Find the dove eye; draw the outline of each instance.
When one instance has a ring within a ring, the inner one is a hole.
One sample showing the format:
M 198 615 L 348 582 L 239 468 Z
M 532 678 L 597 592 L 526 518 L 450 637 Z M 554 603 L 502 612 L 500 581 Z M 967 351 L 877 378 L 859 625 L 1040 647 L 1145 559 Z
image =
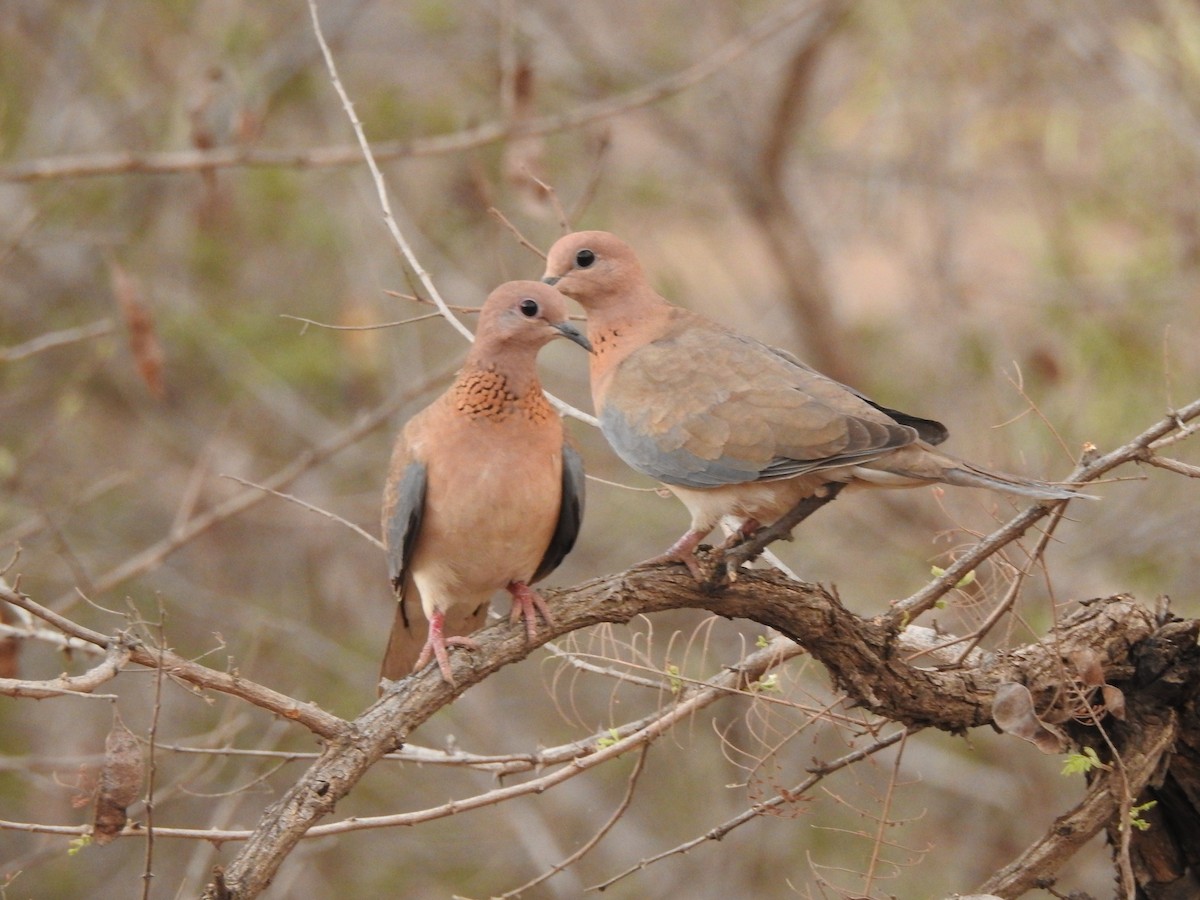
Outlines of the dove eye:
M 577 252 L 575 259 L 575 263 L 578 268 L 588 268 L 595 262 L 596 256 L 594 252 L 589 249 L 583 249 Z
M 530 298 L 526 298 L 521 300 L 518 307 L 521 313 L 527 317 L 533 317 L 537 315 L 539 311 L 539 307 L 536 301 Z

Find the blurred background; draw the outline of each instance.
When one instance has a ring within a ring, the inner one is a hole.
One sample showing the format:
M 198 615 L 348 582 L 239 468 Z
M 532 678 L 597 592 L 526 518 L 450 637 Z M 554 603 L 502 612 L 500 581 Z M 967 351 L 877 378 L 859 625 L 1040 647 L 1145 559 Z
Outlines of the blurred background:
M 671 299 L 785 349 L 887 405 L 946 423 L 952 452 L 989 466 L 1049 479 L 1064 478 L 1087 442 L 1110 451 L 1200 392 L 1200 7 L 1183 0 L 1100 2 L 648 2 L 329 0 L 318 8 L 346 88 L 379 155 L 399 224 L 448 302 L 476 307 L 499 281 L 541 277 L 542 264 L 489 209 L 494 208 L 543 251 L 569 226 L 612 230 L 635 246 L 656 287 Z M 104 633 L 138 626 L 180 652 L 352 718 L 372 701 L 391 605 L 381 551 L 342 525 L 232 479 L 271 485 L 377 533 L 380 489 L 394 432 L 448 383 L 466 345 L 436 317 L 385 330 L 332 330 L 295 319 L 353 327 L 412 319 L 430 308 L 386 293 L 413 291 L 300 1 L 136 0 L 106 5 L 10 0 L 0 8 L 0 563 L 30 596 Z M 1040 835 L 1082 793 L 1082 779 L 1014 739 L 976 732 L 962 739 L 926 733 L 734 832 L 619 881 L 606 897 L 935 897 L 972 888 Z M 813 761 L 843 754 L 869 720 L 836 703 L 823 671 L 801 658 L 782 668 L 771 696 L 730 698 L 691 718 L 652 748 L 627 813 L 584 860 L 523 896 L 569 898 L 801 781 Z M 520 886 L 581 847 L 619 806 L 633 762 L 626 758 L 539 796 L 402 829 L 303 841 L 267 896 L 493 896 Z M 989 646 L 1034 640 L 1075 600 L 1127 591 L 1147 602 L 1169 593 L 1180 615 L 1197 616 L 1196 545 L 1200 511 L 1192 484 L 1160 470 L 1126 468 L 1072 514 Z M 128 672 L 104 689 L 135 734 L 156 730 L 156 825 L 248 829 L 305 763 L 196 752 L 213 748 L 313 752 L 311 736 L 238 701 L 166 681 L 156 716 L 152 674 Z M 779 554 L 802 578 L 834 585 L 849 608 L 868 616 L 918 589 L 956 550 L 1015 511 L 1003 497 L 952 488 L 846 496 L 805 524 Z M 520 753 L 584 738 L 671 703 L 670 693 L 585 672 L 542 650 L 469 692 L 412 736 L 416 744 L 490 754 Z M 79 825 L 90 813 L 72 806 L 81 769 L 102 754 L 114 704 L 98 700 L 0 701 L 0 820 Z M 664 549 L 688 524 L 683 507 L 618 462 L 595 430 L 573 421 L 590 473 L 639 491 L 592 481 L 580 545 L 548 583 L 562 586 L 623 569 Z M 573 637 L 558 648 L 617 670 L 708 678 L 753 648 L 763 629 L 687 611 Z M 70 855 L 68 838 L 0 830 L 6 897 L 135 896 L 141 889 L 146 844 L 130 838 Z M 385 761 L 338 807 L 337 818 L 416 810 L 494 787 L 487 773 Z M 193 896 L 237 847 L 164 839 L 154 844 L 154 897 Z M 995 563 L 934 617 L 947 630 L 970 631 L 1008 587 L 1014 569 Z M 578 349 L 559 341 L 540 356 L 547 388 L 589 411 L 586 366 Z M 90 661 L 32 641 L 6 662 L 23 679 L 81 671 Z M 1110 892 L 1107 849 L 1097 843 L 1068 866 L 1058 888 Z

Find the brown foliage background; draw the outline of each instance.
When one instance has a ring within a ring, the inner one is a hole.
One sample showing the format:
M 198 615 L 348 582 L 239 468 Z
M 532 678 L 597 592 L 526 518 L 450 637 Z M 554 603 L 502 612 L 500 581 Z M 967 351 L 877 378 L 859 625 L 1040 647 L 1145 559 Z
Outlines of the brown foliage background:
M 1200 12 L 1174 0 L 1090 4 L 893 2 L 823 5 L 750 48 L 746 30 L 793 7 L 783 3 L 476 3 L 322 3 L 321 16 L 355 109 L 378 148 L 401 226 L 449 302 L 476 306 L 500 280 L 541 275 L 541 265 L 487 210 L 496 207 L 543 249 L 561 232 L 557 210 L 533 178 L 552 185 L 576 227 L 604 227 L 630 240 L 665 295 L 797 354 L 889 405 L 946 422 L 953 452 L 997 468 L 1061 478 L 1087 441 L 1108 450 L 1197 393 L 1200 338 Z M 20 589 L 101 632 L 125 627 L 128 611 L 174 649 L 351 718 L 372 700 L 390 603 L 380 551 L 348 529 L 223 477 L 262 482 L 375 409 L 384 422 L 283 488 L 372 532 L 392 432 L 440 388 L 463 354 L 463 340 L 436 318 L 381 332 L 305 328 L 284 315 L 349 326 L 407 319 L 428 309 L 383 293 L 411 289 L 323 65 L 303 3 L 133 2 L 81 6 L 17 1 L 0 13 L 0 566 L 19 544 Z M 1014 855 L 1079 794 L 1081 781 L 1013 739 L 975 732 L 966 740 L 931 734 L 909 743 L 897 776 L 886 754 L 803 801 L 613 888 L 618 896 L 810 896 L 872 866 L 876 815 L 890 784 L 896 828 L 882 891 L 916 897 L 967 889 Z M 283 868 L 269 896 L 479 895 L 511 889 L 553 865 L 594 833 L 622 796 L 630 766 L 619 762 L 535 797 L 421 825 L 305 842 Z M 578 865 L 530 895 L 566 897 L 728 819 L 845 746 L 839 729 L 812 727 L 810 714 L 750 697 L 728 701 L 657 744 L 621 823 Z M 1056 604 L 1124 591 L 1172 597 L 1180 615 L 1198 615 L 1195 551 L 1200 509 L 1175 477 L 1147 468 L 1145 479 L 1104 486 L 1057 531 L 1047 572 L 1027 582 L 1016 617 L 989 641 L 1022 643 L 1045 632 Z M 166 682 L 156 716 L 154 676 L 126 673 L 113 687 L 122 719 L 138 736 L 157 729 L 155 824 L 248 828 L 303 764 L 169 750 L 167 746 L 312 752 L 312 737 L 251 707 Z M 777 552 L 808 580 L 834 583 L 849 608 L 867 615 L 914 591 L 955 548 L 1011 510 L 984 493 L 922 491 L 840 499 Z M 544 652 L 478 685 L 413 736 L 419 744 L 503 755 L 574 740 L 656 709 L 663 696 L 577 671 Z M 100 765 L 113 714 L 107 702 L 0 700 L 0 819 L 61 824 L 88 820 L 71 802 L 80 764 Z M 578 635 L 563 646 L 704 678 L 752 648 L 762 629 L 689 611 Z M 622 569 L 666 546 L 687 521 L 676 501 L 592 482 L 580 546 L 550 581 L 563 585 Z M 139 889 L 145 846 L 130 838 L 68 856 L 65 838 L 0 831 L 0 855 L 16 896 L 84 896 L 99 882 L 129 896 Z M 419 809 L 492 787 L 485 773 L 384 762 L 338 808 L 339 817 Z M 235 848 L 175 840 L 155 846 L 155 893 L 191 895 Z M 935 617 L 949 630 L 968 631 L 1011 576 L 995 565 Z M 546 385 L 577 407 L 589 408 L 585 370 L 575 348 L 552 346 L 542 355 Z M 781 673 L 781 698 L 816 707 L 833 701 L 821 669 L 800 659 Z M 591 429 L 575 424 L 591 474 L 646 489 Z M 19 677 L 42 680 L 87 663 L 31 641 L 20 652 Z M 635 93 L 741 43 L 746 52 L 647 104 Z M 1067 872 L 1070 885 L 1105 893 L 1112 877 L 1099 846 Z M 499 138 L 436 153 L 422 140 L 495 125 Z M 241 496 L 257 502 L 191 537 L 188 522 Z M 556 119 L 611 100 L 613 114 L 563 128 Z M 503 139 L 531 123 L 545 133 Z M 63 331 L 56 347 L 27 343 Z

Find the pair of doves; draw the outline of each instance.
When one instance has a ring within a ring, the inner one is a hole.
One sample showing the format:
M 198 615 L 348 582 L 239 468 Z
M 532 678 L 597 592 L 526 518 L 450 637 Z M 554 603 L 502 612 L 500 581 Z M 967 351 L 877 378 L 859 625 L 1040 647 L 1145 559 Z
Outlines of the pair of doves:
M 738 519 L 741 538 L 771 524 L 806 498 L 831 498 L 844 487 L 912 487 L 936 483 L 985 488 L 1042 501 L 1062 501 L 1079 495 L 1065 488 L 985 469 L 934 449 L 949 434 L 943 425 L 884 407 L 780 351 L 669 302 L 653 291 L 631 247 L 607 232 L 589 231 L 564 236 L 551 249 L 543 282 L 513 281 L 496 288 L 482 307 L 475 342 L 449 390 L 409 420 L 396 441 L 384 494 L 383 531 L 398 608 L 382 669 L 384 680 L 396 681 L 436 660 L 446 681 L 453 682 L 447 645 L 476 646 L 469 635 L 483 626 L 492 594 L 504 587 L 513 598 L 512 619 L 523 618 L 530 638 L 536 633 L 538 614 L 550 622 L 549 610 L 530 585 L 551 573 L 574 546 L 583 515 L 584 487 L 583 461 L 538 383 L 536 353 L 551 340 L 563 336 L 590 351 L 590 389 L 604 436 L 629 466 L 664 483 L 691 513 L 691 526 L 657 561 L 682 562 L 699 579 L 703 578 L 694 550 L 724 516 Z M 587 312 L 587 337 L 568 321 L 563 295 L 577 301 Z

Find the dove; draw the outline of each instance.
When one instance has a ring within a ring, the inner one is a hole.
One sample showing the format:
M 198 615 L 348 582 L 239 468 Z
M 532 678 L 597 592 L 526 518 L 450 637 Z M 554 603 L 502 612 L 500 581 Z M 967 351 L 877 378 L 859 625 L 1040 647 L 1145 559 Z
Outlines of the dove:
M 543 280 L 580 304 L 587 314 L 592 399 L 603 433 L 615 452 L 631 467 L 661 482 L 681 500 L 691 514 L 690 527 L 666 552 L 650 561 L 682 561 L 698 580 L 702 576 L 694 549 L 725 516 L 739 520 L 738 536 L 745 537 L 776 521 L 804 499 L 831 497 L 844 488 L 903 488 L 940 483 L 989 489 L 1041 501 L 1061 501 L 1080 495 L 1062 487 L 986 469 L 936 450 L 949 434 L 941 423 L 890 409 L 811 368 L 786 351 L 772 347 L 668 301 L 653 290 L 633 250 L 613 234 L 589 230 L 563 236 L 550 248 Z
M 590 350 L 588 339 L 568 321 L 565 300 L 555 289 L 535 281 L 516 281 L 497 286 L 482 306 L 475 340 L 451 387 L 408 421 L 395 442 L 384 492 L 382 524 L 389 574 L 398 603 L 380 677 L 395 682 L 435 659 L 446 682 L 453 683 L 448 646 L 477 647 L 469 635 L 483 626 L 492 595 L 503 588 L 513 596 L 512 620 L 523 617 L 530 639 L 536 634 L 538 614 L 549 623 L 552 617 L 541 597 L 529 586 L 552 572 L 572 549 L 579 531 L 584 507 L 584 474 L 580 455 L 570 442 L 560 417 L 544 396 L 536 371 L 536 355 L 549 341 L 562 336 Z

